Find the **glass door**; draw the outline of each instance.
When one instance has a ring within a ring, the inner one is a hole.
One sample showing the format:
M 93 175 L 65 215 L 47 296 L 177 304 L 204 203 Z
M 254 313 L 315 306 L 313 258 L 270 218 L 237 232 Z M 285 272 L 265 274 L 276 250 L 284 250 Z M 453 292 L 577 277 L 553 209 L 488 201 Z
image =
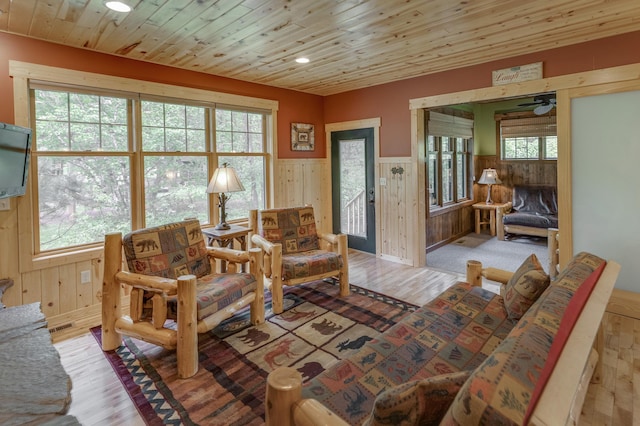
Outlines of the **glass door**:
M 375 205 L 373 128 L 333 132 L 331 133 L 332 143 L 333 216 L 334 232 L 348 234 L 349 247 L 375 254 Z

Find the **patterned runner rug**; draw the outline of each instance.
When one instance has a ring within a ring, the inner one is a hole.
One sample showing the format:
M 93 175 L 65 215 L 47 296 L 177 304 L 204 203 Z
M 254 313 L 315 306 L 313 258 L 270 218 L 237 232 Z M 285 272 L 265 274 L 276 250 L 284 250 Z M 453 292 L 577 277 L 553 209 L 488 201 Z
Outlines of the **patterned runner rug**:
M 208 333 L 199 335 L 199 371 L 193 378 L 177 379 L 175 352 L 135 339 L 124 337 L 124 345 L 115 351 L 104 352 L 146 423 L 150 425 L 251 425 L 264 423 L 265 381 L 268 373 L 279 366 L 289 366 L 300 370 L 305 381 L 315 376 L 337 361 L 357 351 L 377 334 L 391 327 L 406 314 L 415 310 L 416 306 L 352 285 L 350 297 L 339 298 L 339 286 L 322 281 L 310 284 L 285 288 L 284 313 L 274 316 L 268 302 L 265 325 L 250 327 L 248 311 L 237 314 Z M 100 344 L 100 326 L 90 330 Z

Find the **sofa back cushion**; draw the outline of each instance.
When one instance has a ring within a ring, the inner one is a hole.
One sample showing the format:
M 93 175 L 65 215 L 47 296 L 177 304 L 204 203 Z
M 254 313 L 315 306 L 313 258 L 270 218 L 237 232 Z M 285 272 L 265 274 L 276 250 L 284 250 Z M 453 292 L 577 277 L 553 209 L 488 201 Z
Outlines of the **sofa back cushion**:
M 513 190 L 512 203 L 512 208 L 519 212 L 525 212 L 536 213 L 546 215 L 558 215 L 557 198 L 557 190 L 555 186 L 539 185 L 516 185 Z
M 147 228 L 131 232 L 123 237 L 124 252 L 130 272 L 175 279 L 183 275 L 194 275 L 199 278 L 211 273 L 211 266 L 207 254 L 206 247 L 200 225 L 198 220 L 187 220 L 180 222 Z
M 550 281 L 550 277 L 545 272 L 535 254 L 531 254 L 516 271 L 505 286 L 504 301 L 506 310 L 509 317 L 514 320 L 519 320 L 529 308 L 533 304 L 549 285 Z
M 258 233 L 270 242 L 282 244 L 282 254 L 297 253 L 319 249 L 319 245 L 313 208 L 309 206 L 300 207 L 264 210 L 258 212 Z
M 575 292 L 604 261 L 596 256 L 586 253 L 579 253 L 567 267 L 528 310 L 511 332 L 484 362 L 475 370 L 456 396 L 442 422 L 445 425 L 522 425 L 535 388 L 549 356 L 551 345 L 560 328 L 561 320 L 566 309 Z
M 363 426 L 386 426 L 394 424 L 401 420 L 403 424 L 430 425 L 439 423 L 459 390 L 470 375 L 470 371 L 465 370 L 457 372 L 439 375 L 420 380 L 409 382 L 383 391 L 377 397 L 371 414 L 363 424 Z

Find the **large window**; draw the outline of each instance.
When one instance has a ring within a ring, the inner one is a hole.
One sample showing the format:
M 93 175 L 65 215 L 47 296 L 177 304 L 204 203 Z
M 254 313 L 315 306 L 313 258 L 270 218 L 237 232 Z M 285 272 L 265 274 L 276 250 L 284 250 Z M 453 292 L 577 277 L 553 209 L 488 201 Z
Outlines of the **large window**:
M 206 224 L 217 218 L 218 210 L 205 190 L 214 169 L 225 162 L 236 168 L 246 191 L 232 194 L 228 206 L 228 220 L 246 217 L 250 208 L 263 209 L 267 198 L 265 180 L 267 153 L 266 112 L 217 107 L 213 104 L 192 103 L 173 99 L 148 99 L 136 94 L 111 94 L 101 91 L 61 89 L 40 84 L 32 87 L 32 114 L 35 124 L 33 159 L 36 168 L 38 216 L 35 220 L 36 252 L 43 252 L 101 242 L 106 232 L 128 232 L 135 227 L 154 226 L 194 216 Z
M 265 172 L 266 148 L 265 130 L 266 122 L 263 114 L 225 109 L 216 109 L 216 144 L 219 164 L 227 163 L 236 169 L 239 178 L 245 187 L 245 191 L 230 194 L 230 198 L 227 204 L 227 219 L 232 220 L 246 216 L 247 210 L 265 205 Z
M 433 210 L 470 199 L 470 179 L 471 171 L 473 120 L 466 118 L 430 111 L 427 126 L 427 182 L 429 206 Z
M 501 158 L 504 160 L 557 160 L 558 149 L 557 144 L 556 115 L 546 116 L 529 116 L 531 117 L 514 116 L 507 114 L 497 114 L 495 119 L 499 122 L 500 130 L 500 146 Z

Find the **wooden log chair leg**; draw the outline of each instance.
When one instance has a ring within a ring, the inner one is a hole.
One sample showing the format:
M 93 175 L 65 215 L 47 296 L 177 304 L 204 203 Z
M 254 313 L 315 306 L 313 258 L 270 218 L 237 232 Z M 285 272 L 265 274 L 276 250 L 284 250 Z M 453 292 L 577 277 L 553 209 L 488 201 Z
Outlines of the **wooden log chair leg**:
M 118 272 L 120 272 L 122 263 L 122 237 L 121 233 L 110 233 L 105 236 L 104 263 L 104 270 L 102 288 L 102 349 L 105 351 L 114 350 L 120 346 L 122 341 L 122 335 L 116 331 L 116 322 L 121 316 L 121 293 L 120 286 L 115 277 Z
M 196 277 L 193 275 L 186 275 L 178 278 L 177 302 L 177 356 L 178 378 L 188 378 L 194 376 L 198 370 L 198 346 L 197 323 L 197 298 Z
M 274 314 L 280 314 L 283 310 L 283 295 L 282 270 L 282 245 L 275 245 L 272 251 L 271 259 L 274 266 L 271 271 L 271 282 L 272 304 L 272 310 Z
M 261 248 L 253 248 L 249 250 L 250 256 L 250 273 L 256 278 L 256 293 L 250 309 L 250 318 L 251 324 L 256 325 L 263 323 L 265 321 L 264 286 L 264 276 L 262 268 L 263 262 L 263 254 Z

